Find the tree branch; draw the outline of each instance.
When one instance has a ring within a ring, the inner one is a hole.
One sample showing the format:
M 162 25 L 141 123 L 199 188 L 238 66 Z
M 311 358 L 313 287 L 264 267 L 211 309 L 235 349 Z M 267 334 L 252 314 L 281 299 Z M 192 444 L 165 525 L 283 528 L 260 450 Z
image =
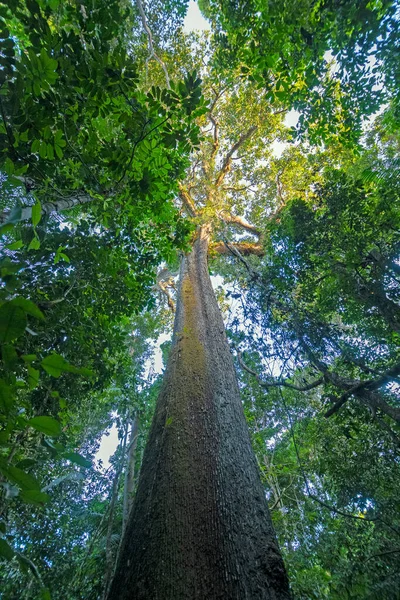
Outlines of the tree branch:
M 61 212 L 65 210 L 71 209 L 79 205 L 91 202 L 94 200 L 89 194 L 83 193 L 76 193 L 78 194 L 50 202 L 42 205 L 41 210 L 42 215 L 45 214 L 50 214 L 54 212 Z M 21 209 L 21 215 L 18 221 L 25 221 L 31 219 L 33 206 L 28 206 Z M 4 223 L 8 220 L 11 211 L 7 210 L 0 214 L 0 224 Z
M 327 419 L 338 411 L 352 395 L 359 395 L 363 390 L 371 392 L 388 383 L 394 377 L 400 374 L 400 364 L 395 365 L 385 373 L 375 380 L 371 380 L 355 382 L 350 388 L 346 390 L 335 404 L 324 415 Z M 379 408 L 388 414 L 395 420 L 400 423 L 400 411 L 394 407 L 390 407 L 383 399 L 376 395 L 369 394 L 365 397 L 370 400 L 372 406 L 374 403 L 376 408 Z M 337 385 L 348 386 L 348 384 L 336 377 L 332 382 Z M 388 408 L 393 410 L 387 411 Z
M 136 5 L 137 5 L 142 22 L 142 24 L 146 32 L 148 37 L 149 55 L 146 60 L 146 64 L 153 58 L 159 63 L 163 70 L 166 78 L 167 87 L 170 88 L 170 81 L 168 72 L 167 68 L 165 64 L 159 56 L 155 52 L 152 33 L 149 27 L 147 20 L 141 0 L 136 0 Z
M 213 161 L 218 151 L 219 145 L 219 122 L 213 116 L 210 111 L 209 118 L 214 128 L 213 137 L 214 138 L 213 149 L 211 155 L 211 161 Z
M 215 185 L 218 186 L 221 184 L 230 168 L 232 156 L 253 134 L 257 130 L 258 126 L 252 126 L 248 131 L 243 134 L 240 138 L 232 147 L 228 152 L 225 157 L 220 171 L 215 182 Z
M 288 383 L 286 380 L 278 380 L 271 382 L 267 382 L 263 381 L 259 375 L 253 370 L 248 367 L 243 361 L 241 353 L 238 353 L 238 360 L 243 369 L 256 378 L 259 383 L 261 387 L 265 388 L 276 387 L 284 387 L 298 391 L 304 392 L 315 388 L 321 385 L 324 381 L 324 377 L 320 377 L 320 378 L 304 386 L 297 386 L 297 385 Z
M 286 413 L 288 418 L 290 433 L 292 438 L 297 460 L 298 465 L 303 478 L 308 496 L 323 507 L 330 511 L 347 518 L 356 519 L 360 519 L 365 522 L 381 522 L 398 535 L 400 535 L 399 531 L 380 517 L 381 516 L 375 516 L 369 517 L 365 515 L 359 516 L 338 509 L 323 501 L 311 492 L 307 477 L 302 462 L 294 433 L 294 430 L 291 416 L 289 412 L 281 390 L 279 390 L 280 396 Z
M 167 288 L 171 288 L 175 289 L 175 283 L 172 275 L 168 269 L 162 269 L 157 275 L 156 285 L 166 297 L 168 305 L 172 312 L 175 313 L 175 304 Z
M 197 213 L 195 205 L 190 195 L 190 194 L 185 187 L 181 184 L 179 184 L 179 197 L 182 202 L 184 209 L 185 209 L 189 216 L 194 217 L 198 214 Z
M 230 253 L 235 254 L 232 249 L 239 251 L 241 255 L 245 256 L 252 255 L 260 256 L 264 256 L 265 251 L 262 245 L 254 243 L 240 242 L 221 242 L 223 241 L 210 244 L 210 249 L 222 255 L 229 255 Z
M 236 225 L 255 235 L 259 238 L 262 236 L 262 232 L 256 227 L 241 217 L 222 211 L 218 213 L 218 217 L 226 223 L 230 223 L 231 224 Z

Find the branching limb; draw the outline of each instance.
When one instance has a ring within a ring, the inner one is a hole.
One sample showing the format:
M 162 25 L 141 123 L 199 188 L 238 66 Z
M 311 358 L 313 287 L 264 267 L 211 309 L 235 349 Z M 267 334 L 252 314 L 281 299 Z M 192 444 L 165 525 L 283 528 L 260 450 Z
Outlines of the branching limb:
M 181 184 L 179 184 L 179 197 L 182 202 L 184 210 L 185 209 L 189 216 L 194 217 L 198 214 L 197 213 L 195 205 L 191 196 L 187 189 Z
M 168 269 L 162 269 L 157 275 L 156 283 L 157 287 L 165 296 L 169 307 L 172 312 L 175 313 L 175 304 L 170 293 L 168 288 L 175 289 L 175 283 L 174 279 L 172 275 Z
M 385 556 L 391 554 L 398 553 L 400 552 L 400 548 L 395 548 L 397 549 L 392 549 L 387 551 L 371 555 L 370 556 L 366 558 L 364 562 L 366 562 L 374 558 L 379 558 L 377 557 Z
M 153 36 L 148 24 L 147 20 L 141 0 L 136 0 L 136 5 L 137 5 L 142 22 L 143 27 L 146 32 L 148 37 L 149 55 L 146 60 L 146 64 L 153 58 L 159 63 L 163 70 L 166 78 L 167 87 L 170 88 L 170 81 L 168 72 L 167 68 L 165 64 L 162 60 L 156 53 L 154 47 Z
M 222 211 L 218 213 L 218 217 L 226 223 L 236 225 L 241 228 L 255 235 L 259 238 L 263 237 L 262 236 L 262 232 L 256 227 L 241 217 Z
M 210 249 L 222 255 L 236 254 L 231 251 L 237 249 L 240 254 L 244 256 L 253 255 L 260 256 L 264 256 L 265 251 L 262 245 L 256 243 L 238 242 L 225 242 L 221 241 L 210 244 Z
M 168 285 L 164 282 L 158 282 L 158 287 L 166 297 L 168 306 L 173 313 L 175 313 L 175 304 L 168 290 L 169 285 Z
M 248 131 L 243 134 L 240 138 L 232 147 L 228 152 L 225 157 L 223 161 L 221 169 L 214 184 L 218 187 L 222 182 L 230 169 L 232 156 L 250 137 L 254 134 L 258 127 L 253 125 Z
M 400 410 L 387 404 L 379 395 L 369 393 L 390 382 L 393 378 L 400 374 L 400 364 L 396 364 L 390 369 L 378 378 L 373 380 L 354 382 L 352 386 L 346 390 L 333 406 L 325 413 L 325 417 L 329 417 L 336 413 L 345 403 L 353 395 L 365 397 L 368 402 L 372 407 L 379 408 L 389 416 L 400 423 Z M 346 383 L 335 376 L 334 384 L 348 387 L 348 383 Z
M 46 301 L 40 302 L 39 306 L 42 307 L 49 307 L 62 302 L 65 301 L 65 300 L 67 296 L 72 290 L 75 286 L 76 285 L 76 281 L 74 281 L 71 286 L 67 289 L 63 296 L 57 299 L 50 301 Z
M 347 518 L 356 519 L 360 519 L 364 522 L 380 522 L 386 526 L 398 535 L 400 535 L 400 532 L 390 524 L 388 523 L 378 515 L 370 517 L 366 515 L 356 515 L 339 509 L 325 502 L 312 493 L 300 455 L 294 431 L 293 423 L 281 390 L 279 390 L 280 396 L 286 413 L 288 418 L 290 433 L 292 438 L 298 464 L 302 477 L 304 481 L 308 497 L 315 501 L 323 507 L 330 511 Z
M 298 391 L 305 392 L 303 391 L 308 391 L 322 385 L 324 381 L 324 377 L 320 377 L 320 378 L 310 383 L 303 386 L 298 386 L 294 384 L 289 383 L 285 380 L 279 380 L 268 382 L 262 380 L 258 373 L 248 367 L 243 361 L 241 353 L 238 353 L 238 360 L 243 369 L 256 378 L 259 383 L 261 387 L 265 388 L 276 387 L 284 387 Z

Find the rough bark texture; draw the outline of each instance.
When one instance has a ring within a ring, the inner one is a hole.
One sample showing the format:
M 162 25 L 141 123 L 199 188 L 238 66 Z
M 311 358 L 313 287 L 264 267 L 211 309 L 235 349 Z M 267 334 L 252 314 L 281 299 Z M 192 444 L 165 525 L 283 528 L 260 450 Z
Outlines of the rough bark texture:
M 133 501 L 134 495 L 135 472 L 136 452 L 139 429 L 139 416 L 137 413 L 133 419 L 129 444 L 125 477 L 124 489 L 123 512 L 123 521 L 122 532 L 124 532 L 128 521 Z
M 138 488 L 126 531 L 115 576 L 108 596 L 108 600 L 286 600 L 290 598 L 287 577 L 275 537 L 244 416 L 233 362 L 225 334 L 223 321 L 212 288 L 207 266 L 208 232 L 203 227 L 190 255 L 183 259 L 172 348 L 142 465 Z

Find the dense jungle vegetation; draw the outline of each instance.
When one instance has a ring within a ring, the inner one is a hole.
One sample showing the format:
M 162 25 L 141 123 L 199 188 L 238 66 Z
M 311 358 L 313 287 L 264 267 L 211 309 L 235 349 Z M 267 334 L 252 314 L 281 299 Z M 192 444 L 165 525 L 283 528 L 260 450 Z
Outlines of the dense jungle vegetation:
M 400 600 L 400 4 L 395 0 L 201 0 L 197 3 L 210 28 L 201 31 L 184 26 L 188 0 L 4 0 L 0 2 L 0 594 L 1 600 L 258 600 Z M 98 449 L 112 425 L 117 428 L 119 443 L 107 467 L 98 459 Z M 163 367 L 156 369 L 154 352 L 162 353 Z

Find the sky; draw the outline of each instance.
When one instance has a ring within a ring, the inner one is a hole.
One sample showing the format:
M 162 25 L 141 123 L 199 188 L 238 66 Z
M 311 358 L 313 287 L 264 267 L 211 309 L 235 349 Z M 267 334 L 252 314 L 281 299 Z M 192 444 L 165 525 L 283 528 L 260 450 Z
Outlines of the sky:
M 210 25 L 207 21 L 201 14 L 197 4 L 194 0 L 190 0 L 187 13 L 184 22 L 183 30 L 187 33 L 196 30 L 200 30 L 202 31 L 210 29 Z

